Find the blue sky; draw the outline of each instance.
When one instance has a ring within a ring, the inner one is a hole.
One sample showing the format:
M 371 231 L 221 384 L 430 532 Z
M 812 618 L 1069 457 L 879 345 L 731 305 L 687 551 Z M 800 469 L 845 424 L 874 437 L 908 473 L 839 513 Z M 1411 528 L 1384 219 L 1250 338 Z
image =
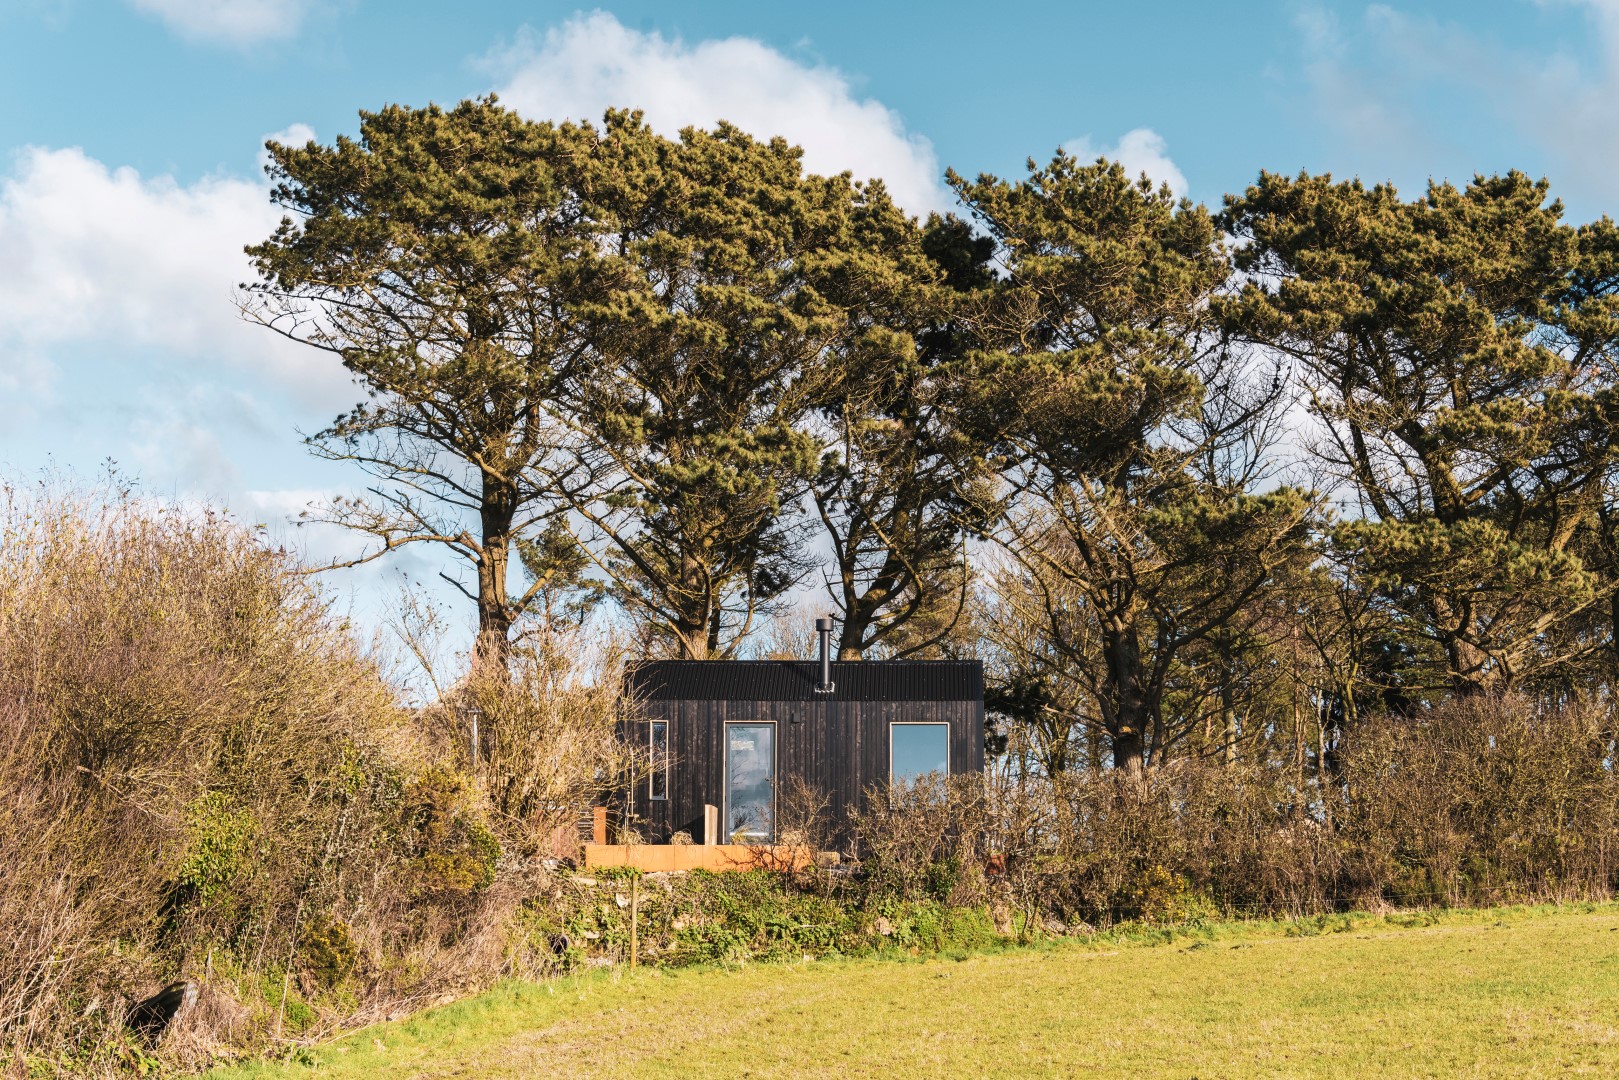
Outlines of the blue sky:
M 597 9 L 550 3 L 454 4 L 358 0 L 0 0 L 0 474 L 23 482 L 52 467 L 90 476 L 109 458 L 158 495 L 209 499 L 276 527 L 306 502 L 350 489 L 356 478 L 308 459 L 298 439 L 354 400 L 342 372 L 234 319 L 230 289 L 248 273 L 239 249 L 274 225 L 259 169 L 263 137 L 286 132 L 325 139 L 354 128 L 357 108 L 454 100 L 492 90 L 535 117 L 596 117 L 605 105 L 639 105 L 662 128 L 724 119 L 803 143 L 811 167 L 881 175 L 916 213 L 949 206 L 938 178 L 944 167 L 1009 174 L 1060 145 L 1119 157 L 1205 202 L 1239 189 L 1261 169 L 1330 171 L 1417 189 L 1431 176 L 1458 179 L 1513 167 L 1548 177 L 1576 220 L 1619 211 L 1619 0 L 1499 0 L 1449 4 L 1292 2 L 1115 4 L 623 3 Z M 304 530 L 289 535 L 315 559 L 351 550 L 347 537 Z M 383 572 L 350 579 L 368 619 Z M 436 567 L 419 556 L 394 568 L 425 577 Z

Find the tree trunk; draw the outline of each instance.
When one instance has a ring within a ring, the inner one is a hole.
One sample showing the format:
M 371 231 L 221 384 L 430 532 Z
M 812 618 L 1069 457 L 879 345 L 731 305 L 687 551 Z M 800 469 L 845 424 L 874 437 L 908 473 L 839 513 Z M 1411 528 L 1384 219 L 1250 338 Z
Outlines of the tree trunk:
M 680 580 L 678 593 L 669 591 L 673 609 L 671 622 L 681 659 L 707 660 L 713 655 L 713 642 L 718 632 L 718 613 L 711 609 L 707 579 L 696 557 L 688 551 L 681 554 Z
M 1610 661 L 1614 671 L 1619 671 L 1619 588 L 1615 588 L 1610 593 L 1610 611 L 1609 620 L 1610 648 L 1613 654 Z
M 863 659 L 863 642 L 869 615 L 865 601 L 856 587 L 852 571 L 844 569 L 842 585 L 843 617 L 840 622 L 836 653 L 837 660 L 856 661 Z
M 675 618 L 674 628 L 677 646 L 680 652 L 679 659 L 708 659 L 708 649 L 709 629 L 707 617 L 698 622 L 684 616 Z
M 480 588 L 478 608 L 479 625 L 474 647 L 473 668 L 485 673 L 504 671 L 509 658 L 511 621 L 507 613 L 504 598 L 490 595 Z M 479 568 L 480 586 L 488 573 L 504 572 L 504 560 L 488 560 L 501 563 L 497 570 L 493 570 L 481 560 Z
M 1142 661 L 1139 643 L 1133 625 L 1105 630 L 1103 644 L 1107 670 L 1104 691 L 1110 700 L 1108 729 L 1112 744 L 1114 767 L 1134 776 L 1142 775 L 1145 765 L 1145 734 L 1150 717 L 1142 676 Z
M 1486 691 L 1493 680 L 1482 666 L 1488 661 L 1483 652 L 1469 642 L 1463 640 L 1458 636 L 1452 636 L 1443 641 L 1445 653 L 1449 665 L 1453 692 L 1459 698 L 1469 698 Z
M 1474 624 L 1473 604 L 1465 599 L 1457 602 L 1436 601 L 1434 607 L 1439 632 L 1438 637 L 1446 662 L 1453 693 L 1460 698 L 1470 697 L 1489 688 L 1495 677 L 1484 668 L 1490 658 L 1482 650 L 1464 638 L 1468 628 Z
M 1145 766 L 1144 743 L 1142 732 L 1138 729 L 1122 729 L 1112 733 L 1112 753 L 1114 769 L 1122 770 L 1127 776 L 1138 777 L 1143 776 Z
M 841 660 L 862 660 L 867 636 L 877 621 L 880 610 L 894 594 L 898 586 L 898 575 L 891 556 L 882 572 L 868 585 L 864 593 L 860 592 L 851 573 L 845 573 L 843 586 L 844 616 L 841 623 L 837 657 Z
M 705 650 L 702 658 L 712 658 L 719 655 L 720 641 L 722 626 L 722 610 L 716 605 L 710 615 L 707 636 L 705 640 Z
M 1228 765 L 1236 764 L 1237 756 L 1237 742 L 1239 735 L 1237 716 L 1230 682 L 1231 674 L 1227 672 L 1220 689 L 1222 722 L 1222 760 Z
M 1340 751 L 1343 732 L 1347 726 L 1345 714 L 1354 704 L 1344 696 L 1350 691 L 1329 691 L 1323 690 L 1317 705 L 1316 714 L 1318 734 L 1317 747 L 1318 778 L 1325 783 L 1338 784 L 1342 777 L 1342 761 Z
M 478 672 L 505 674 L 509 657 L 512 618 L 507 582 L 512 534 L 518 499 L 515 485 L 501 477 L 485 472 L 482 478 L 481 541 L 477 564 L 478 588 L 478 632 L 474 648 L 473 667 Z

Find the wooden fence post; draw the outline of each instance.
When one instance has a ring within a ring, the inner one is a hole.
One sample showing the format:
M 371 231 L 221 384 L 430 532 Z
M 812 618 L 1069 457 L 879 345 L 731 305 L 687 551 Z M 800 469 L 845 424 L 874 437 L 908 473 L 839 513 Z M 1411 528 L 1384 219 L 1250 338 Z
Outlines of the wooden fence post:
M 630 966 L 633 971 L 636 967 L 638 960 L 638 887 L 639 873 L 631 877 L 631 903 Z

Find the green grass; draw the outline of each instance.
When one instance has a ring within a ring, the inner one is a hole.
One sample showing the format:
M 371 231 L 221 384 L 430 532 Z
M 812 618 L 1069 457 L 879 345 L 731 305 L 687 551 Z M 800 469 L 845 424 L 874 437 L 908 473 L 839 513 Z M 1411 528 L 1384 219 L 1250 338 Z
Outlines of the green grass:
M 900 1078 L 929 1076 L 1267 1077 L 1619 1075 L 1619 905 L 1387 916 L 1334 917 L 1293 923 L 1225 924 L 1177 933 L 1144 932 L 966 957 L 750 965 L 735 969 L 596 974 L 541 984 L 507 984 L 489 994 L 364 1031 L 310 1052 L 314 1065 L 254 1065 L 212 1074 L 218 1079 L 255 1077 L 828 1076 Z

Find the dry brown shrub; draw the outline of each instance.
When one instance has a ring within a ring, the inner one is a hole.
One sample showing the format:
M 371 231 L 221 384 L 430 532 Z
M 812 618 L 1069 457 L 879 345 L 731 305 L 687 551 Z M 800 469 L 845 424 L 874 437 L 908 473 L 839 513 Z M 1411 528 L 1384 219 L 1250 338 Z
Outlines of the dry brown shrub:
M 261 1041 L 287 1020 L 256 988 L 283 969 L 302 1000 L 320 998 L 302 942 L 311 928 L 341 923 L 356 945 L 353 977 L 364 1009 L 381 1000 L 415 998 L 478 969 L 466 946 L 487 922 L 485 895 L 450 903 L 437 895 L 410 900 L 406 884 L 432 864 L 482 851 L 474 831 L 482 811 L 470 795 L 447 811 L 459 824 L 427 837 L 406 796 L 426 765 L 411 728 L 373 664 L 294 562 L 249 532 L 203 509 L 158 505 L 112 489 L 85 494 L 50 486 L 28 493 L 5 489 L 0 517 L 0 1055 L 72 1052 L 93 1062 L 95 1046 L 117 1038 L 128 1003 L 182 976 L 239 997 L 248 1012 L 206 1038 L 193 1029 L 189 1043 Z M 300 1023 L 319 1026 L 329 1014 L 300 1005 Z M 459 941 L 453 963 L 434 954 Z
M 1297 790 L 1291 777 L 1250 765 L 1187 760 L 1149 771 L 1139 783 L 1110 772 L 1064 775 L 1053 786 L 1053 797 L 1064 811 L 1057 814 L 1053 850 L 1060 854 L 1057 887 L 1068 912 L 1093 923 L 1130 919 L 1173 921 L 1210 915 L 1295 914 L 1321 910 L 1329 903 L 1335 872 L 1331 837 L 1308 812 L 1309 793 Z
M 865 879 L 875 888 L 905 898 L 931 897 L 959 904 L 977 903 L 983 899 L 984 868 L 991 829 L 991 805 L 983 776 L 973 775 L 942 776 L 930 773 L 909 783 L 873 786 L 851 816 L 851 826 Z
M 475 716 L 479 727 L 479 758 L 475 768 L 491 808 L 503 824 L 503 831 L 526 852 L 556 854 L 558 836 L 577 837 L 578 825 L 593 806 L 605 804 L 617 788 L 645 774 L 644 748 L 620 738 L 620 721 L 632 704 L 621 699 L 621 657 L 615 648 L 591 650 L 574 640 L 571 648 L 519 653 L 512 658 L 509 673 L 473 673 L 429 712 L 429 722 L 447 747 L 465 739 Z
M 305 882 L 269 880 L 254 909 L 222 910 L 219 886 L 246 867 L 232 850 L 198 853 L 195 802 L 210 795 L 242 825 L 235 846 L 267 845 L 294 867 L 309 866 L 308 848 L 322 842 L 304 822 L 286 822 L 279 808 L 307 801 L 330 771 L 333 748 L 350 746 L 375 754 L 388 739 L 389 696 L 305 583 L 252 537 L 204 512 L 139 504 L 125 492 L 84 498 L 58 489 L 23 495 L 7 489 L 0 515 L 0 724 L 0 911 L 17 943 L 0 961 L 0 1028 L 20 1046 L 56 1037 L 93 1003 L 111 1011 L 142 990 L 141 974 L 188 964 L 186 924 L 286 923 Z M 179 894 L 199 888 L 199 905 Z
M 1352 908 L 1607 898 L 1619 881 L 1619 791 L 1611 713 L 1589 702 L 1537 707 L 1529 698 L 1481 696 L 1406 717 L 1370 717 L 1350 733 L 1342 755 L 1342 782 L 1274 763 L 1185 759 L 1150 769 L 1138 782 L 1111 771 L 1076 770 L 1051 777 L 1004 767 L 990 769 L 987 846 L 1004 858 L 1004 884 L 1023 910 L 1094 923 L 1133 919 L 1175 921 L 1206 916 L 1306 915 Z M 912 861 L 924 857 L 934 841 L 924 836 Z
M 787 776 L 780 782 L 776 796 L 775 820 L 777 843 L 784 846 L 802 848 L 814 853 L 832 849 L 836 835 L 836 824 L 830 811 L 831 797 L 825 790 L 799 776 Z
M 1619 881 L 1619 779 L 1614 770 L 1613 721 L 1608 709 L 1578 701 L 1547 708 L 1523 696 L 1495 697 L 1482 695 L 1410 717 L 1376 717 L 1351 734 L 1344 757 L 1345 793 L 1338 821 L 1349 856 L 1345 888 L 1360 902 L 1477 904 L 1606 897 Z

